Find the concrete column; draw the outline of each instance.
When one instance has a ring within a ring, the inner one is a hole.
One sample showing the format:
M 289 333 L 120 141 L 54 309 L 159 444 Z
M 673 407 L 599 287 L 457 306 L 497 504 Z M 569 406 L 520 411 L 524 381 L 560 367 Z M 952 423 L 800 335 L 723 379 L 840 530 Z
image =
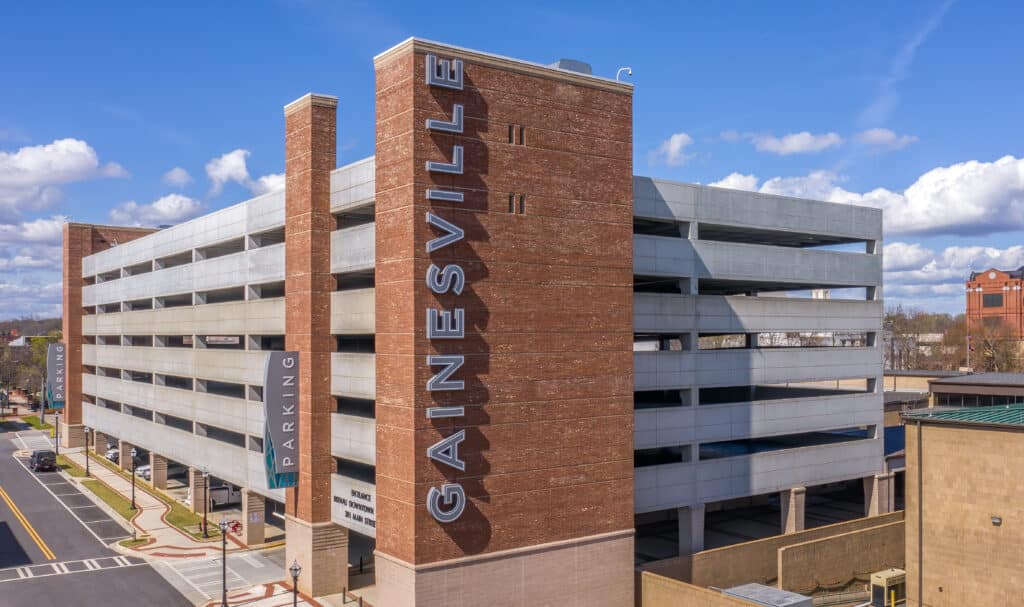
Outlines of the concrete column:
M 131 455 L 130 453 L 133 445 L 127 442 L 128 441 L 118 440 L 119 457 L 119 461 L 118 465 L 121 470 L 131 470 Z
M 265 497 L 247 488 L 242 488 L 242 523 L 243 527 L 242 540 L 246 545 L 251 546 L 265 543 Z
M 86 441 L 84 429 L 86 427 L 82 424 L 69 424 L 65 422 L 62 416 L 60 425 L 58 429 L 58 434 L 60 438 L 60 443 L 62 448 L 79 448 L 86 446 Z
M 319 596 L 338 593 L 348 585 L 348 529 L 331 522 L 309 523 L 286 514 L 285 528 L 286 536 L 286 566 L 296 560 L 303 568 L 298 584 L 300 592 Z
M 330 267 L 331 234 L 336 224 L 330 210 L 330 172 L 336 168 L 337 97 L 309 94 L 285 106 L 285 161 L 286 172 L 285 237 L 286 350 L 299 352 L 301 362 L 298 375 L 299 467 L 297 486 L 286 490 L 286 565 L 296 560 L 302 568 L 299 590 L 315 597 L 337 593 L 348 585 L 347 530 L 331 522 L 331 475 L 336 471 L 330 449 L 331 416 L 336 407 L 330 391 L 332 354 L 336 344 L 330 332 L 330 298 L 336 286 Z
M 189 488 L 192 496 L 190 507 L 193 513 L 202 514 L 204 510 L 203 503 L 205 491 L 205 487 L 208 477 L 204 478 L 202 471 L 196 468 L 189 468 L 188 472 L 189 484 Z
M 865 502 L 865 516 L 876 516 L 894 511 L 894 484 L 895 474 L 890 472 L 883 474 L 879 474 L 863 478 Z
M 149 461 L 151 476 L 151 483 L 154 488 L 165 490 L 167 487 L 167 458 L 150 452 Z
M 704 531 L 705 505 L 701 505 L 679 508 L 678 513 L 679 543 L 679 552 L 681 556 L 698 553 L 704 550 Z
M 805 520 L 805 499 L 806 489 L 803 487 L 795 487 L 790 489 L 782 491 L 780 495 L 782 530 L 784 534 L 795 533 L 804 530 Z

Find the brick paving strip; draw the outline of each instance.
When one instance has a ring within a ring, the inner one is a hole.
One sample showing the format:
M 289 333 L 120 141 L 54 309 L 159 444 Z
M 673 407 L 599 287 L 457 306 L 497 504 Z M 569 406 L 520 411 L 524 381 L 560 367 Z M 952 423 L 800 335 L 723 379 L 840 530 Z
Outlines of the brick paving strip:
M 228 592 L 228 605 L 244 605 L 248 607 L 287 607 L 292 605 L 293 597 L 291 586 L 280 583 L 262 584 L 243 591 Z M 298 606 L 315 607 L 327 607 L 326 605 L 300 593 L 298 602 Z M 220 598 L 206 603 L 203 607 L 217 607 L 221 605 Z M 358 603 L 350 601 L 353 606 L 358 605 Z M 371 606 L 364 603 L 364 607 L 373 607 Z
M 130 522 L 139 535 L 147 535 L 151 540 L 146 544 L 131 548 L 127 548 L 118 544 L 113 545 L 114 549 L 124 553 L 167 558 L 215 558 L 221 555 L 221 542 L 216 540 L 200 541 L 181 530 L 167 523 L 165 517 L 171 507 L 152 494 L 144 484 L 136 482 L 136 504 L 139 509 Z M 131 481 L 101 465 L 90 466 L 91 477 L 101 482 L 128 500 L 131 495 Z M 63 453 L 68 459 L 84 469 L 86 454 L 82 451 L 71 451 Z M 244 548 L 229 534 L 228 552 L 235 552 Z

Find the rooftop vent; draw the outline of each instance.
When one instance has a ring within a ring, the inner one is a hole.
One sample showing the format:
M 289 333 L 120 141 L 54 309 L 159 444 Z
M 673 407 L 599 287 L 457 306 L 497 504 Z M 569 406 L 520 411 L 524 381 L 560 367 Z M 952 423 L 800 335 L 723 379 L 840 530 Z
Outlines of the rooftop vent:
M 565 70 L 577 72 L 589 75 L 593 73 L 591 65 L 581 61 L 563 58 L 549 65 L 549 67 Z

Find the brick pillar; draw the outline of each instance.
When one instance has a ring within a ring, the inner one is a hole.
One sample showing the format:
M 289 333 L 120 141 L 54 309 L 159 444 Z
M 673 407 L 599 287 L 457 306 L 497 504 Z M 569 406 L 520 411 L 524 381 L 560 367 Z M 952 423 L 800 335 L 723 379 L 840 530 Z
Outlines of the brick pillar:
M 330 268 L 330 237 L 335 225 L 330 209 L 330 173 L 336 166 L 336 97 L 309 94 L 285 106 L 286 197 L 285 236 L 286 350 L 299 352 L 299 464 L 298 485 L 286 491 L 286 564 L 297 561 L 302 568 L 299 584 L 300 591 L 316 596 L 338 593 L 347 585 L 347 530 L 331 522 L 331 475 L 336 470 L 330 448 L 331 413 L 336 409 L 330 392 L 331 360 L 334 344 L 330 331 L 330 297 L 336 286 Z
M 133 445 L 123 440 L 118 440 L 119 457 L 119 461 L 118 465 L 121 470 L 131 470 L 131 462 L 132 458 L 130 453 Z
M 191 498 L 190 508 L 193 513 L 202 514 L 204 510 L 203 505 L 206 484 L 208 480 L 208 476 L 204 478 L 202 471 L 196 468 L 189 468 L 188 473 L 189 483 L 189 487 Z
M 694 554 L 704 550 L 704 528 L 705 506 L 701 505 L 682 508 L 678 508 L 679 550 L 680 555 Z
M 150 472 L 151 476 L 150 481 L 154 488 L 165 490 L 167 487 L 167 458 L 150 452 L 149 458 Z
M 265 497 L 247 488 L 242 488 L 242 522 L 243 526 L 242 541 L 249 546 L 265 543 Z
M 92 432 L 92 445 L 93 451 L 97 453 L 101 456 L 105 454 L 107 447 L 107 435 L 94 429 Z
M 83 301 L 82 290 L 84 283 L 82 272 L 82 258 L 151 233 L 156 230 L 147 228 L 115 227 L 73 223 L 66 223 L 63 228 L 62 333 L 62 341 L 66 344 L 65 363 L 65 407 L 62 413 L 62 419 L 70 428 L 60 434 L 61 445 L 66 448 L 80 447 L 84 445 L 84 434 L 81 430 L 82 419 Z
M 82 317 L 83 313 L 82 298 L 83 277 L 82 272 L 82 258 L 93 253 L 93 231 L 91 226 L 79 224 L 65 223 L 63 229 L 62 340 L 66 345 L 65 358 L 66 362 L 65 383 L 65 407 L 63 413 L 67 423 L 72 426 L 80 426 L 82 422 Z M 78 436 L 60 435 L 61 445 L 66 448 L 81 446 L 82 443 L 71 442 Z
M 865 516 L 875 516 L 892 512 L 894 508 L 894 473 L 890 472 L 883 474 L 879 474 L 863 478 L 865 502 Z
M 795 533 L 804 530 L 805 520 L 805 499 L 806 489 L 803 487 L 795 487 L 788 490 L 784 490 L 780 494 L 782 529 L 783 534 Z

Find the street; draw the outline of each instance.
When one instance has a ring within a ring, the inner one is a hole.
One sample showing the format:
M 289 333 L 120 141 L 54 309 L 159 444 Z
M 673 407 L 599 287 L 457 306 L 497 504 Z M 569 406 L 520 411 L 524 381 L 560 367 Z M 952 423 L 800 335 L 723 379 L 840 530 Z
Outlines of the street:
M 41 448 L 43 436 L 30 430 L 18 432 L 0 430 L 0 605 L 41 607 L 85 604 L 110 605 L 184 606 L 192 604 L 142 559 L 123 556 L 106 547 L 108 543 L 127 536 L 124 530 L 57 473 L 32 473 L 13 455 L 24 448 Z

